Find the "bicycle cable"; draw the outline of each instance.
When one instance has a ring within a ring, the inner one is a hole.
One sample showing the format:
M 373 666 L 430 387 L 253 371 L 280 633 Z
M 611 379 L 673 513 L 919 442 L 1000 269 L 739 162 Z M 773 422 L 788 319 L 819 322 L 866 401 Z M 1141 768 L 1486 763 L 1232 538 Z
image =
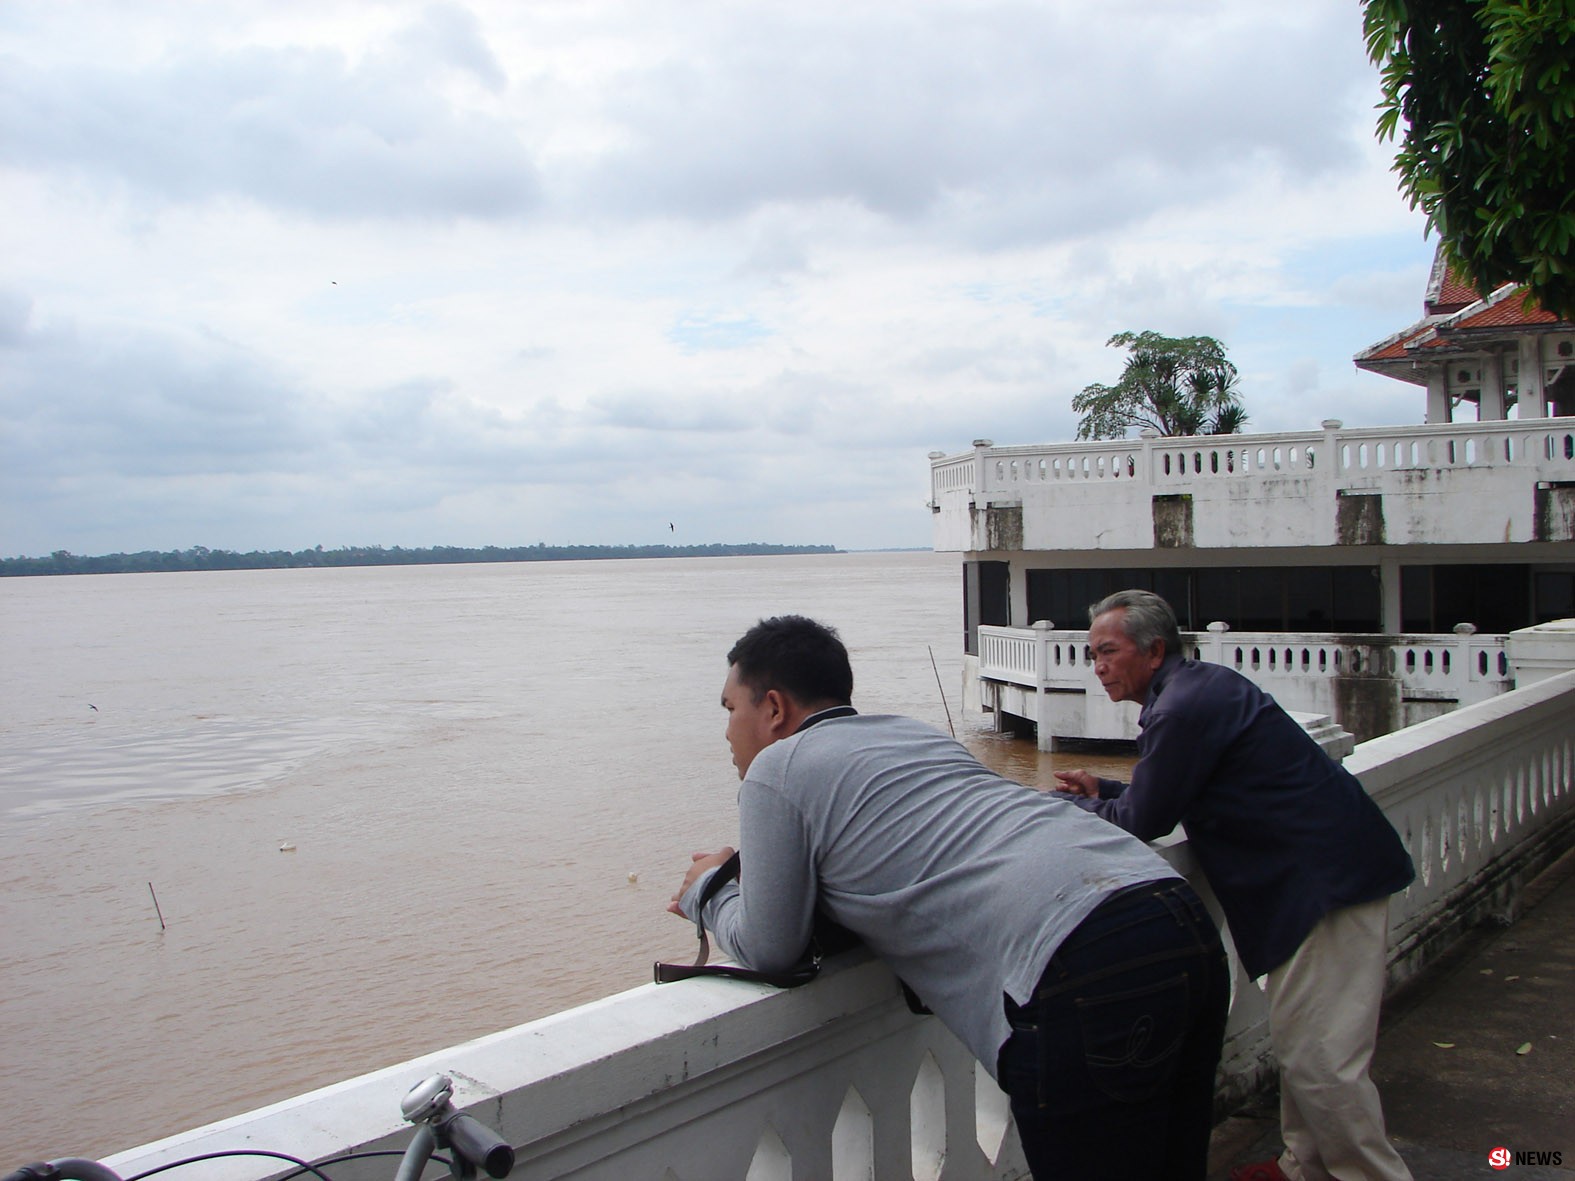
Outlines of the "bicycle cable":
M 127 1177 L 122 1181 L 141 1181 L 160 1173 L 209 1160 L 231 1157 L 262 1157 L 287 1161 L 297 1166 L 296 1172 L 284 1174 L 278 1181 L 284 1181 L 310 1173 L 320 1181 L 335 1181 L 330 1175 L 322 1171 L 325 1167 L 356 1160 L 385 1156 L 403 1156 L 401 1150 L 379 1150 L 351 1153 L 323 1160 L 314 1164 L 289 1154 L 259 1149 L 238 1149 L 212 1152 L 175 1160 Z M 450 1161 L 446 1158 L 434 1154 L 429 1161 L 449 1167 Z

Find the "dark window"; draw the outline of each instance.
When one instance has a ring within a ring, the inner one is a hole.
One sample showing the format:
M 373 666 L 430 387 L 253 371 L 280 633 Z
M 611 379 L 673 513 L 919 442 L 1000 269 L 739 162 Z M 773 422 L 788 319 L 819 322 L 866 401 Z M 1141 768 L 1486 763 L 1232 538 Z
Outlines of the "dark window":
M 1381 631 L 1381 583 L 1377 568 L 1365 567 L 1338 567 L 1331 570 L 1333 623 L 1331 631 L 1344 633 L 1375 633 Z
M 964 593 L 965 653 L 978 654 L 978 627 L 982 625 L 997 626 L 1010 626 L 1009 563 L 996 561 L 964 562 Z
M 1471 567 L 1435 566 L 1433 573 L 1433 605 L 1434 625 L 1430 630 L 1442 632 L 1450 630 L 1456 623 L 1467 622 L 1475 624 L 1484 631 L 1477 619 L 1477 600 L 1474 573 Z
M 1223 621 L 1235 630 L 1240 630 L 1239 624 L 1240 614 L 1237 593 L 1237 571 L 1233 569 L 1208 569 L 1194 572 L 1194 584 L 1197 619 L 1202 628 L 1215 621 Z
M 1076 626 L 1064 612 L 1064 594 L 1063 579 L 1059 578 L 1060 571 L 1036 569 L 1026 571 L 1026 589 L 1028 621 L 1032 623 L 1041 620 L 1050 620 L 1059 627 L 1072 627 Z
M 1078 630 L 1088 627 L 1088 609 L 1108 595 L 1126 589 L 1156 590 L 1167 597 L 1178 610 L 1184 629 L 1188 625 L 1180 610 L 1186 606 L 1186 576 L 1184 572 L 1158 572 L 1136 569 L 1099 570 L 1041 570 L 1028 570 L 1026 582 L 1028 621 L 1050 620 L 1059 628 Z M 1168 578 L 1171 591 L 1180 590 L 1179 602 L 1156 584 L 1162 578 Z
M 1545 572 L 1534 575 L 1534 622 L 1541 623 L 1559 619 L 1575 618 L 1575 572 Z
M 1196 621 L 1192 607 L 1191 580 L 1186 570 L 1166 570 L 1153 571 L 1153 590 L 1168 601 L 1177 615 L 1179 625 L 1182 630 L 1199 630 L 1202 625 Z
M 1233 626 L 1246 631 L 1274 631 L 1284 629 L 1283 589 L 1286 571 L 1276 568 L 1259 568 L 1239 570 L 1238 587 L 1238 598 L 1241 614 L 1239 625 L 1233 622 Z
M 1525 566 L 1487 565 L 1438 565 L 1403 568 L 1402 574 L 1402 627 L 1407 631 L 1441 633 L 1450 631 L 1457 623 L 1470 623 L 1484 633 L 1506 633 L 1546 619 L 1560 617 L 1559 613 L 1544 614 L 1544 575 L 1537 575 L 1534 587 L 1532 572 Z M 1556 599 L 1559 574 L 1546 593 Z
M 1027 576 L 1028 623 L 1049 620 L 1059 628 L 1082 629 L 1088 626 L 1088 608 L 1105 596 L 1106 571 L 1058 570 L 1029 570 Z
M 1531 570 L 1524 566 L 1475 566 L 1470 568 L 1474 574 L 1475 598 L 1475 618 L 1471 618 L 1481 632 L 1506 633 L 1528 625 L 1531 621 L 1532 605 Z
M 1285 582 L 1286 630 L 1321 633 L 1331 631 L 1333 626 L 1333 571 L 1326 568 L 1288 570 Z
M 1401 568 L 1401 630 L 1408 633 L 1430 633 L 1435 631 L 1432 607 L 1432 566 L 1415 566 Z
M 1126 588 L 1151 589 L 1171 603 L 1183 631 L 1198 631 L 1219 620 L 1237 631 L 1377 632 L 1380 628 L 1381 594 L 1377 570 L 1365 566 L 1354 568 L 1296 568 L 1268 567 L 1142 570 L 1031 570 L 1026 573 L 1029 621 L 1050 619 L 1060 628 L 1081 629 L 1087 626 L 1087 608 L 1108 594 Z

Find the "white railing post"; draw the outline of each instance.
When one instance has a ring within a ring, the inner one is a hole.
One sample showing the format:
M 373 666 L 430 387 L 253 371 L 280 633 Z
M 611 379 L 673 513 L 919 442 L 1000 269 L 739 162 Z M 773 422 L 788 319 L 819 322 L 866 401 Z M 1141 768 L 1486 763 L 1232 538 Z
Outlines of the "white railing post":
M 972 444 L 974 457 L 974 480 L 973 487 L 976 495 L 981 496 L 993 490 L 987 469 L 988 459 L 987 452 L 993 445 L 993 441 L 986 439 L 975 439 Z
M 1034 686 L 1042 692 L 1049 684 L 1052 674 L 1053 664 L 1051 654 L 1052 632 L 1055 626 L 1052 620 L 1039 620 L 1032 623 L 1031 628 L 1033 638 Z
M 1223 621 L 1212 621 L 1207 625 L 1204 633 L 1193 633 L 1200 649 L 1200 659 L 1208 663 L 1225 664 L 1225 636 L 1230 630 L 1229 624 Z

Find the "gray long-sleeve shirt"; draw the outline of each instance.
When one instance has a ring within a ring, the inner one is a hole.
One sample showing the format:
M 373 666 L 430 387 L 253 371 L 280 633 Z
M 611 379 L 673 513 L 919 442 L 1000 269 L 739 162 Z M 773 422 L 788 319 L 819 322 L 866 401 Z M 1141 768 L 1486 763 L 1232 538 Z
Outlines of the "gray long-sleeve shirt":
M 907 983 L 993 1074 L 999 1049 L 1009 1035 L 1003 997 L 1026 1003 L 1055 948 L 1102 899 L 1125 886 L 1180 876 L 1139 840 L 1061 798 L 1005 780 L 982 766 L 964 747 L 922 723 L 890 715 L 830 718 L 760 751 L 740 788 L 742 880 L 724 887 L 705 907 L 705 923 L 735 960 L 756 970 L 780 970 L 796 963 L 809 941 L 817 898 L 827 915 L 855 933 Z M 706 874 L 686 892 L 680 906 L 691 916 Z

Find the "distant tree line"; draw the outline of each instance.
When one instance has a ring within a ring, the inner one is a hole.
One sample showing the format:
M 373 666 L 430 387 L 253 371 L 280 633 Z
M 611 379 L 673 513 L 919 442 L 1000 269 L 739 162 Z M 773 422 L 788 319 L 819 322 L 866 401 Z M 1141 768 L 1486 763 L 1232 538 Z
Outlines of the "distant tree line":
M 759 543 L 690 545 L 579 545 L 551 546 L 540 543 L 530 546 L 506 547 L 444 547 L 421 548 L 358 546 L 327 550 L 321 546 L 299 551 L 254 551 L 243 553 L 197 546 L 183 551 L 122 553 L 87 557 L 60 550 L 45 557 L 0 558 L 0 576 L 16 576 L 339 567 L 683 557 L 705 557 L 835 553 L 837 548 L 827 545 L 796 546 Z

